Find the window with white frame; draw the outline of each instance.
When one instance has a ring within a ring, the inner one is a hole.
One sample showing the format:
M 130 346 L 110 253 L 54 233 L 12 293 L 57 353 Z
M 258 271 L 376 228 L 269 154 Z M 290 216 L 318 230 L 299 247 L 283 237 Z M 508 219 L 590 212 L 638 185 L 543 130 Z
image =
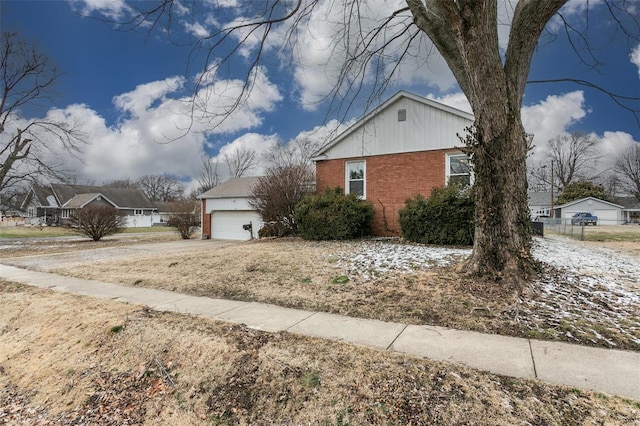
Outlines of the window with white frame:
M 347 162 L 345 169 L 346 173 L 345 192 L 349 194 L 353 193 L 364 199 L 366 194 L 365 187 L 365 160 L 355 161 Z
M 72 210 L 70 209 L 62 209 L 61 213 L 61 217 L 65 219 L 70 218 L 72 214 Z
M 472 185 L 472 177 L 470 161 L 468 156 L 464 154 L 448 154 L 446 160 L 446 179 L 447 185 L 456 184 L 466 186 Z
M 28 210 L 28 217 L 34 217 L 36 216 L 36 212 L 34 207 L 29 207 Z
M 139 216 L 143 215 L 143 210 L 141 209 L 134 209 L 134 215 L 138 215 Z

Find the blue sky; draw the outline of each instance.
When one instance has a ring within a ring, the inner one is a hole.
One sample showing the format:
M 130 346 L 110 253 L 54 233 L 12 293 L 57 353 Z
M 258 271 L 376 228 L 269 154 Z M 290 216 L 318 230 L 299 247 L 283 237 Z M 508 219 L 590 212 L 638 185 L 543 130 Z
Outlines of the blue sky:
M 195 75 L 202 70 L 201 56 L 189 63 L 190 47 L 171 44 L 164 32 L 119 31 L 100 18 L 125 16 L 128 5 L 125 0 L 39 1 L 1 0 L 0 7 L 2 31 L 17 31 L 23 39 L 35 42 L 38 48 L 52 58 L 64 74 L 57 85 L 56 112 L 84 123 L 91 143 L 79 159 L 69 159 L 80 182 L 100 182 L 128 177 L 134 179 L 145 174 L 169 173 L 188 180 L 205 155 L 220 160 L 225 153 L 244 147 L 264 152 L 275 142 L 286 143 L 295 138 L 322 139 L 343 122 L 326 121 L 327 103 L 316 103 L 333 86 L 330 77 L 333 58 L 326 48 L 327 39 L 318 35 L 331 34 L 330 19 L 310 21 L 307 29 L 298 33 L 303 47 L 291 55 L 291 64 L 283 66 L 275 48 L 268 50 L 263 75 L 249 102 L 252 108 L 242 108 L 214 129 L 202 123 L 192 126 L 193 132 L 166 145 L 166 136 L 176 135 L 183 125 L 172 121 Z M 545 140 L 575 130 L 592 133 L 603 139 L 604 153 L 611 159 L 628 144 L 640 141 L 640 129 L 632 114 L 619 108 L 602 93 L 572 84 L 559 83 L 529 85 L 525 98 L 522 118 L 528 132 L 535 133 L 536 155 L 541 156 Z M 616 93 L 640 98 L 640 42 L 629 42 L 604 21 L 594 26 L 598 31 L 589 44 L 602 64 L 595 68 L 580 63 L 554 21 L 549 26 L 532 63 L 530 79 L 580 78 L 601 85 Z M 388 95 L 404 89 L 465 109 L 465 101 L 446 66 L 435 57 L 427 67 L 407 65 L 389 88 Z M 191 40 L 227 20 L 237 18 L 235 0 L 214 0 L 221 6 L 209 16 L 199 15 L 195 19 L 184 15 L 175 23 L 173 35 L 181 41 Z M 249 55 L 253 46 L 250 38 L 232 64 L 229 75 L 217 74 L 219 87 L 228 87 L 243 71 L 245 55 Z M 572 1 L 563 12 L 580 24 L 581 2 Z M 317 14 L 325 18 L 336 12 L 328 7 L 329 0 L 323 0 Z M 42 109 L 23 112 L 26 116 L 41 116 L 53 112 Z M 385 2 L 379 2 L 370 13 L 384 13 Z M 355 106 L 346 118 L 356 117 L 363 112 Z M 253 174 L 261 173 L 263 167 L 255 167 Z M 386 3 L 403 3 L 399 0 L 390 0 Z

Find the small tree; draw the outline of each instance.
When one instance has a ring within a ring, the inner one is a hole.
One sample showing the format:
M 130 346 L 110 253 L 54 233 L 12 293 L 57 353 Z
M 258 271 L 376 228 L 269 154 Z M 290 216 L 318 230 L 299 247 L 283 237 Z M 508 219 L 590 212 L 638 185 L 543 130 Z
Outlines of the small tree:
M 587 197 L 594 197 L 606 201 L 611 201 L 603 186 L 587 181 L 581 181 L 577 182 L 571 183 L 565 187 L 561 195 L 557 199 L 557 204 L 565 204 L 575 200 Z
M 200 225 L 200 216 L 197 208 L 199 204 L 195 201 L 186 199 L 171 203 L 170 210 L 172 213 L 167 223 L 171 227 L 175 229 L 182 239 L 189 239 Z
M 333 189 L 327 189 L 323 194 L 309 194 L 296 208 L 295 219 L 297 223 L 300 236 L 305 239 L 312 240 L 343 240 L 361 237 L 369 234 L 370 224 L 374 214 L 372 204 L 358 198 L 355 194 L 345 194 L 340 187 Z
M 260 178 L 253 189 L 248 202 L 257 212 L 261 217 L 266 226 L 260 230 L 260 237 L 269 236 L 280 237 L 297 234 L 297 225 L 295 219 L 295 207 L 311 190 L 310 184 L 313 180 L 314 174 L 311 168 L 305 165 L 294 165 L 290 166 L 272 168 L 267 171 L 266 176 Z
M 126 217 L 114 207 L 110 206 L 89 206 L 78 210 L 70 217 L 70 224 L 72 228 L 76 233 L 89 237 L 95 241 L 99 241 L 102 237 L 121 232 L 125 227 L 126 221 Z

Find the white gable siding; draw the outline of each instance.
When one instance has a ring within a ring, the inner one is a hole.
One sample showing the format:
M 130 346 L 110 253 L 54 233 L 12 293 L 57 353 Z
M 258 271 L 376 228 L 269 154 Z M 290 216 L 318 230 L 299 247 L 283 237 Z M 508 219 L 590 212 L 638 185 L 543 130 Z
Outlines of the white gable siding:
M 466 127 L 471 125 L 473 121 L 459 115 L 405 97 L 401 97 L 384 109 L 378 112 L 375 116 L 347 135 L 341 141 L 325 151 L 322 159 L 354 158 L 377 155 L 455 148 L 463 146 L 462 142 L 457 138 L 457 134 L 464 135 Z M 406 121 L 398 121 L 398 110 L 406 109 Z

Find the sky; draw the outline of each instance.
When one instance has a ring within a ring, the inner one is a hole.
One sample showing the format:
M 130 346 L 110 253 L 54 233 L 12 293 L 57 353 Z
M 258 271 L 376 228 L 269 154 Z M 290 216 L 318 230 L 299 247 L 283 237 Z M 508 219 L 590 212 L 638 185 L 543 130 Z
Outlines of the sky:
M 144 24 L 132 29 L 111 23 L 128 19 L 136 6 L 147 7 L 155 3 L 123 0 L 26 1 L 22 0 L 0 0 L 0 30 L 16 32 L 51 58 L 63 74 L 58 81 L 54 103 L 22 110 L 24 118 L 57 117 L 81 124 L 89 142 L 76 157 L 66 156 L 66 166 L 74 171 L 77 182 L 99 184 L 118 179 L 135 179 L 148 174 L 170 174 L 194 188 L 192 177 L 204 157 L 218 160 L 240 148 L 257 150 L 259 163 L 249 174 L 259 175 L 267 165 L 261 155 L 275 145 L 305 139 L 322 142 L 360 117 L 368 108 L 359 97 L 349 110 L 333 111 L 325 97 L 336 85 L 335 76 L 344 53 L 335 48 L 336 42 L 345 39 L 340 23 L 344 15 L 338 0 L 321 0 L 303 23 L 293 28 L 286 24 L 271 28 L 260 66 L 252 76 L 255 88 L 244 95 L 244 102 L 227 115 L 231 99 L 241 93 L 240 84 L 248 73 L 260 34 L 246 32 L 231 35 L 212 55 L 212 63 L 219 64 L 226 48 L 240 46 L 225 64 L 204 69 L 204 51 L 193 48 L 193 42 L 233 22 L 243 22 L 243 0 L 210 0 L 199 2 L 196 15 L 176 4 L 170 33 L 160 23 L 154 28 Z M 585 19 L 585 1 L 573 0 L 562 9 L 563 16 L 577 29 L 588 29 L 589 49 L 575 36 L 571 47 L 557 17 L 549 22 L 533 58 L 529 80 L 574 78 L 588 81 L 625 96 L 640 98 L 640 40 L 629 40 L 614 24 L 599 1 L 591 1 L 592 13 Z M 521 113 L 526 132 L 534 134 L 533 160 L 543 159 L 546 140 L 576 131 L 590 133 L 602 139 L 603 167 L 609 167 L 621 151 L 640 140 L 640 127 L 634 116 L 597 90 L 571 83 L 528 84 Z M 444 62 L 426 43 L 412 46 L 412 55 L 404 59 L 378 103 L 402 88 L 470 112 L 469 106 Z M 404 3 L 400 0 L 369 2 L 363 10 L 365 28 Z M 189 99 L 200 76 L 199 105 L 205 105 L 209 113 L 205 118 L 198 109 L 191 120 Z M 508 0 L 500 5 L 501 22 L 509 23 L 511 4 Z M 501 48 L 506 47 L 509 25 L 500 25 Z M 369 68 L 364 76 L 366 94 L 374 75 Z M 630 13 L 640 16 L 640 2 L 630 2 Z M 291 35 L 296 42 L 293 47 L 280 43 Z M 391 45 L 388 56 L 392 65 L 397 46 Z M 639 102 L 629 103 L 640 110 Z

